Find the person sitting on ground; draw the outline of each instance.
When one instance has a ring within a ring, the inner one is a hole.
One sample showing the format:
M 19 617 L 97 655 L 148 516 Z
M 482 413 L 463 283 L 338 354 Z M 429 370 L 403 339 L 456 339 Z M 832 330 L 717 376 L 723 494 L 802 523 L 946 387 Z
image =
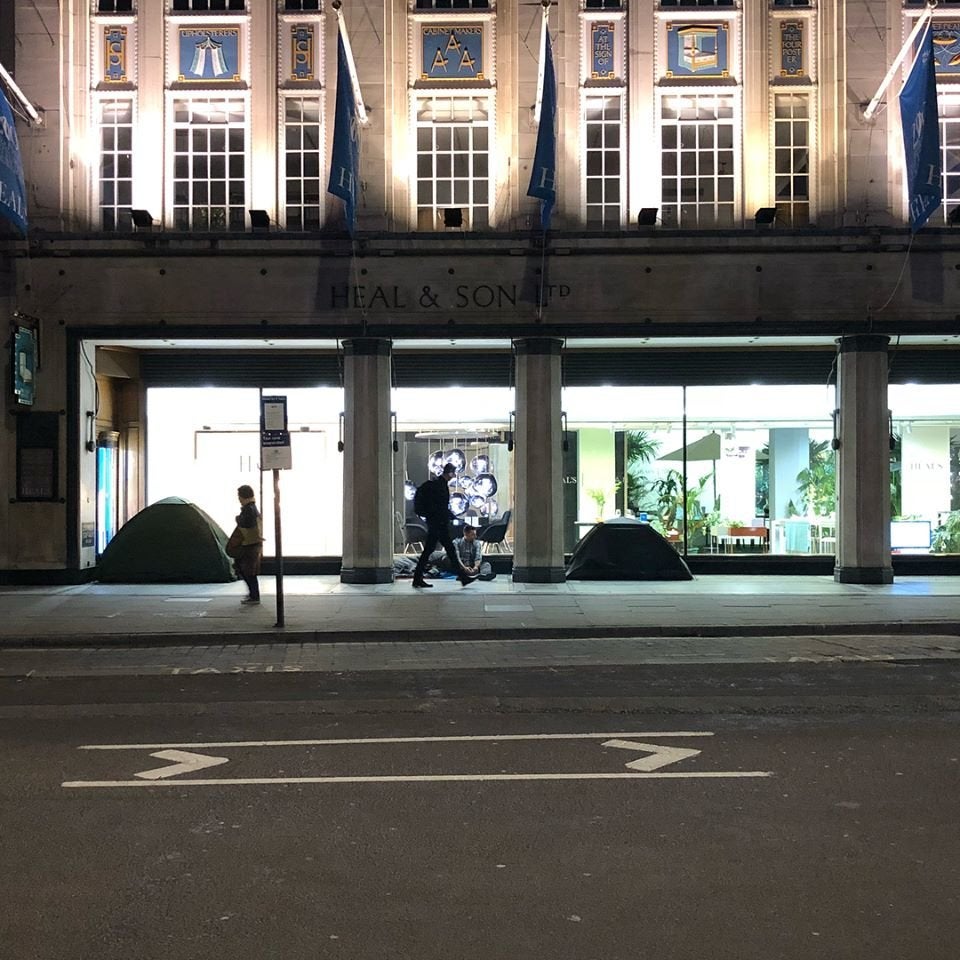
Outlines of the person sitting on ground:
M 487 581 L 494 579 L 495 575 L 489 562 L 482 559 L 481 544 L 477 538 L 477 529 L 470 525 L 465 525 L 463 529 L 463 536 L 454 540 L 454 547 L 463 566 L 469 574 L 477 576 L 480 580 Z

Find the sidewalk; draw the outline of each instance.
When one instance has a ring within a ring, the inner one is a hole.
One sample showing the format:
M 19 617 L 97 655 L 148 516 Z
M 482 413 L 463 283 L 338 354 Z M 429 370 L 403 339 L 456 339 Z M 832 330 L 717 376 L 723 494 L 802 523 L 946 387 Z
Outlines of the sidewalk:
M 714 638 L 880 635 L 960 637 L 960 577 L 903 578 L 888 586 L 838 584 L 828 577 L 747 577 L 717 574 L 686 582 L 571 582 L 553 585 L 515 584 L 507 577 L 463 587 L 454 580 L 439 580 L 431 590 L 413 591 L 408 580 L 373 586 L 344 585 L 334 576 L 287 577 L 284 582 L 285 627 L 276 627 L 275 580 L 262 577 L 263 604 L 253 607 L 241 605 L 242 584 L 100 585 L 0 588 L 0 648 L 35 646 L 127 646 L 360 642 L 663 637 Z

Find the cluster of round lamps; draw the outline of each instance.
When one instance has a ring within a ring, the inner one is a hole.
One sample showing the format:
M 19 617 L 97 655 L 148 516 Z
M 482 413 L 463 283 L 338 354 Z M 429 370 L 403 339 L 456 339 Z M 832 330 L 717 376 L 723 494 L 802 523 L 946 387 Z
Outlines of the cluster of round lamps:
M 470 460 L 468 473 L 466 457 L 462 449 L 454 448 L 447 451 L 437 450 L 428 457 L 428 470 L 432 476 L 440 476 L 448 463 L 455 467 L 457 474 L 449 481 L 450 495 L 450 510 L 455 517 L 468 519 L 481 517 L 492 519 L 497 516 L 499 509 L 495 496 L 498 488 L 497 480 L 491 470 L 490 458 L 485 455 L 477 455 Z M 404 486 L 405 498 L 412 502 L 417 486 L 408 480 Z

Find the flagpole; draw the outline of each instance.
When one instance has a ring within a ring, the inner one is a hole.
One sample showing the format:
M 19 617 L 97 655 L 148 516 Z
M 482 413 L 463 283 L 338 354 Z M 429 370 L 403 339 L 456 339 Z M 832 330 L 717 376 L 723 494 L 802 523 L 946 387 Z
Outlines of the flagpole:
M 368 120 L 362 96 L 351 46 L 345 23 L 341 13 L 342 0 L 335 0 L 332 4 L 336 14 L 339 34 L 344 44 L 348 69 L 355 97 L 357 117 L 361 123 L 366 124 Z
M 549 27 L 549 11 L 551 4 L 551 0 L 541 0 L 542 11 L 541 26 L 540 55 L 537 92 L 535 106 L 535 121 L 538 126 L 538 143 L 540 135 L 539 131 L 542 115 L 542 105 L 546 76 L 548 35 Z M 544 308 L 544 295 L 546 283 L 546 264 L 547 228 L 544 227 L 541 242 L 541 264 L 539 274 L 539 286 L 537 297 L 535 322 L 539 323 L 543 322 Z
M 535 105 L 534 121 L 539 125 L 543 93 L 545 66 L 546 44 L 548 27 L 550 0 L 541 0 L 542 10 L 538 81 Z
M 35 123 L 42 125 L 43 121 L 41 116 L 35 107 L 22 91 L 1 62 L 0 64 L 0 77 L 25 111 Z
M 871 101 L 865 109 L 863 115 L 864 120 L 870 120 L 878 108 L 882 97 L 906 57 L 912 50 L 915 40 L 928 21 L 932 20 L 933 6 L 927 5 L 916 24 L 893 62 Z

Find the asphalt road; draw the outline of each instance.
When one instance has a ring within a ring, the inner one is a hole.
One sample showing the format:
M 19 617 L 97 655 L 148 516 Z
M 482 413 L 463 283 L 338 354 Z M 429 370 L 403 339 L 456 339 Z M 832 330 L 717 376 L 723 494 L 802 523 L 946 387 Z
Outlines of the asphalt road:
M 572 711 L 569 697 L 551 701 L 543 689 L 553 672 L 513 675 L 511 689 L 529 693 L 523 712 L 476 708 L 489 677 L 418 676 L 416 691 L 394 674 L 391 700 L 387 677 L 327 681 L 323 693 L 354 697 L 355 709 L 338 714 L 290 710 L 306 692 L 304 676 L 181 677 L 48 682 L 26 694 L 22 684 L 0 686 L 6 706 L 0 734 L 5 762 L 0 788 L 0 956 L 14 960 L 294 960 L 322 958 L 449 960 L 608 960 L 869 958 L 873 960 L 954 960 L 960 938 L 960 846 L 956 818 L 960 780 L 960 716 L 916 709 L 931 690 L 956 684 L 952 667 L 927 665 L 928 685 L 913 672 L 860 664 L 849 674 L 781 669 L 779 690 L 769 709 L 745 714 L 717 708 L 716 688 L 752 683 L 758 697 L 776 687 L 774 672 L 666 680 L 687 707 L 620 711 L 606 697 L 637 678 L 585 674 L 579 688 L 604 696 Z M 834 699 L 845 681 L 854 688 L 853 710 L 816 711 L 816 698 L 826 686 Z M 873 696 L 883 709 L 858 709 Z M 788 710 L 791 694 L 808 707 Z

